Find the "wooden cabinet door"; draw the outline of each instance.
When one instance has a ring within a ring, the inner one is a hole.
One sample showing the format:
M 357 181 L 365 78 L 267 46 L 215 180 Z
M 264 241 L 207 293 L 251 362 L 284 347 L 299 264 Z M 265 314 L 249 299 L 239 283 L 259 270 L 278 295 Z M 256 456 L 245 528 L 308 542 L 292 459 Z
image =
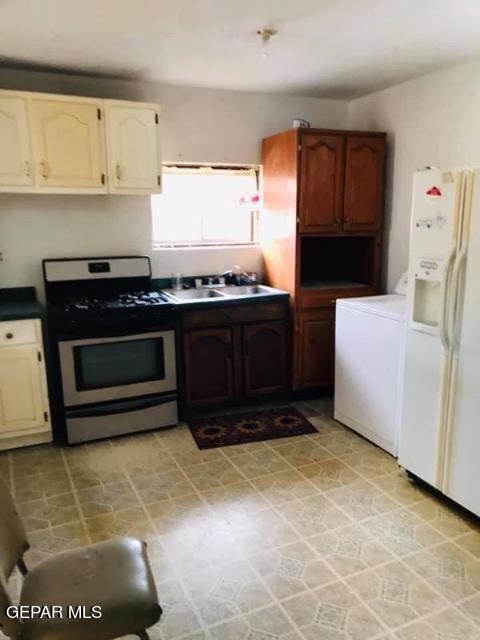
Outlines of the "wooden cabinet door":
M 385 142 L 383 138 L 366 136 L 348 136 L 346 150 L 345 186 L 343 224 L 344 230 L 359 231 L 379 230 L 381 226 L 384 202 L 384 166 Z
M 310 233 L 334 232 L 341 229 L 343 202 L 344 176 L 344 159 L 345 139 L 342 135 L 312 134 L 301 135 L 299 218 L 299 232 Z
M 13 432 L 36 428 L 45 424 L 46 420 L 44 413 L 42 378 L 42 370 L 38 357 L 39 351 L 35 345 L 21 345 L 23 346 L 5 347 L 0 348 L 0 437 L 8 432 Z
M 61 98 L 49 96 L 44 98 L 35 97 L 30 101 L 31 121 L 37 181 L 39 190 L 46 192 L 106 193 L 106 186 L 104 144 L 104 134 L 102 118 L 102 101 L 84 98 Z
M 111 193 L 142 192 L 159 192 L 161 185 L 161 166 L 159 124 L 160 106 L 155 104 L 137 103 L 114 101 L 106 101 L 107 140 L 109 175 L 109 189 Z
M 300 318 L 297 349 L 299 349 L 300 376 L 296 386 L 300 388 L 313 388 L 333 385 L 334 377 L 335 317 L 316 317 L 314 312 Z
M 31 149 L 28 124 L 26 101 L 22 98 L 0 92 L 0 192 L 29 190 L 33 185 L 33 179 L 31 163 Z
M 233 370 L 233 344 L 232 331 L 229 327 L 205 330 L 187 331 L 184 335 L 185 392 L 187 405 L 192 407 L 197 406 L 219 404 L 233 399 L 234 395 Z
M 244 393 L 246 397 L 253 397 L 270 394 L 284 390 L 287 386 L 287 374 L 288 370 L 287 357 L 287 325 L 283 322 L 270 322 L 245 326 L 243 330 L 244 380 Z

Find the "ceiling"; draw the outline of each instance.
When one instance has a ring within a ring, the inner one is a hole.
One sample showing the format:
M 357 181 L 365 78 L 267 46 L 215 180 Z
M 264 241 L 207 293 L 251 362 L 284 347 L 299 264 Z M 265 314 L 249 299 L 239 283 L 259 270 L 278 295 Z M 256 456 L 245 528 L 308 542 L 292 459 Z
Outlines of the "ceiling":
M 0 65 L 30 68 L 42 68 L 118 77 L 132 77 L 176 84 L 325 97 L 353 98 L 458 62 L 480 57 L 480 13 L 478 0 L 78 0 L 0 0 Z M 262 57 L 262 44 L 255 30 L 272 26 L 279 31 L 267 48 L 268 57 Z

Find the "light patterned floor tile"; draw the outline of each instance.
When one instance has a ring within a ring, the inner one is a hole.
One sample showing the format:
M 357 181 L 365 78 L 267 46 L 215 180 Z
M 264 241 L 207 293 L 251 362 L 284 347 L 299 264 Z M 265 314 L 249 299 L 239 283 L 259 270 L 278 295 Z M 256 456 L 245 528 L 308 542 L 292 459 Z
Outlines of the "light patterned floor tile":
M 126 481 L 116 482 L 110 484 L 78 490 L 77 494 L 84 516 L 89 517 L 130 508 L 140 507 L 139 502 L 129 482 Z
M 442 597 L 399 561 L 394 562 L 347 578 L 347 582 L 357 594 L 376 614 L 388 628 L 393 629 L 411 622 L 445 607 L 447 603 Z
M 316 495 L 305 499 L 294 501 L 278 506 L 277 509 L 299 533 L 302 536 L 310 536 L 322 531 L 335 529 L 351 523 L 350 519 L 323 495 Z
M 192 450 L 188 450 L 184 452 L 180 451 L 173 451 L 171 454 L 171 460 L 186 471 L 190 467 L 203 463 L 209 463 L 220 460 L 224 460 L 225 458 L 220 448 L 202 450 L 198 449 Z
M 289 600 L 284 601 L 283 605 L 291 618 L 300 629 L 306 640 L 370 640 L 381 634 L 385 630 L 382 625 L 368 609 L 344 583 L 337 582 L 313 591 L 304 593 Z
M 188 468 L 188 478 L 198 491 L 202 491 L 235 483 L 244 479 L 241 474 L 227 459 L 204 463 L 206 462 Z
M 358 482 L 362 480 L 361 476 L 339 459 L 333 458 L 329 459 L 304 466 L 299 469 L 302 475 L 316 486 L 321 491 L 327 491 L 344 486 L 347 486 Z
M 252 516 L 245 514 L 238 514 L 238 517 L 233 516 L 229 517 L 227 524 L 230 531 L 238 546 L 244 553 L 249 554 L 254 553 L 257 551 L 288 544 L 297 540 L 299 536 L 297 532 L 273 509 L 266 509 L 268 510 L 258 511 Z
M 182 574 L 187 574 L 217 564 L 223 564 L 243 559 L 242 550 L 226 524 L 216 521 L 210 526 L 204 521 L 196 528 L 192 527 L 168 533 L 161 538 L 162 544 L 175 570 Z
M 372 481 L 374 485 L 384 491 L 393 498 L 403 505 L 408 506 L 425 499 L 428 495 L 426 490 L 419 484 L 410 479 L 403 469 L 399 469 L 393 473 L 376 478 Z
M 40 446 L 28 447 L 21 449 L 14 450 L 12 457 L 13 463 L 13 472 L 16 479 L 22 476 L 36 476 L 41 473 L 64 469 L 64 464 L 61 449 L 53 447 L 49 445 L 42 445 Z
M 72 522 L 42 530 L 31 532 L 28 536 L 31 548 L 26 555 L 27 566 L 35 565 L 42 560 L 62 552 L 72 550 L 89 543 L 83 527 L 80 522 Z
M 123 459 L 129 459 L 132 457 L 139 457 L 153 453 L 161 456 L 165 449 L 158 435 L 160 431 L 152 432 L 140 433 L 113 439 L 111 440 L 112 450 Z
M 368 520 L 363 523 L 364 528 L 381 542 L 385 546 L 396 555 L 403 556 L 439 543 L 445 540 L 443 536 L 436 530 L 409 510 L 401 509 Z
M 171 428 L 158 430 L 155 434 L 160 444 L 172 454 L 176 452 L 181 453 L 185 453 L 198 450 L 198 448 L 191 434 L 190 430 L 186 424 L 181 424 Z
M 14 478 L 20 514 L 25 518 L 32 549 L 25 554 L 28 566 L 89 542 L 85 524 L 93 541 L 131 534 L 147 540 L 149 557 L 165 616 L 149 632 L 152 640 L 394 640 L 480 640 L 480 526 L 473 519 L 410 481 L 392 458 L 332 419 L 332 402 L 322 399 L 296 403 L 319 432 L 291 438 L 199 451 L 187 425 L 62 449 L 46 445 L 0 454 L 0 479 Z M 17 594 L 21 580 L 15 573 L 10 585 Z M 81 521 L 76 500 L 82 503 L 86 519 Z M 136 506 L 138 494 L 144 504 Z M 403 563 L 391 560 L 401 555 Z
M 57 470 L 49 471 L 40 471 L 33 475 L 25 475 L 17 476 L 14 481 L 15 493 L 15 499 L 17 503 L 46 498 L 71 492 L 71 485 L 66 471 L 63 466 Z
M 215 513 L 222 517 L 227 517 L 231 514 L 252 514 L 257 511 L 266 509 L 270 506 L 265 497 L 255 489 L 253 485 L 243 479 L 242 481 L 212 489 L 209 489 L 199 492 L 203 499 Z
M 87 527 L 93 542 L 97 542 L 118 537 L 129 536 L 136 537 L 142 539 L 153 537 L 154 533 L 152 526 L 141 508 L 133 508 L 100 515 L 86 519 Z
M 480 526 L 477 521 L 472 517 L 467 516 L 465 512 L 455 509 L 453 505 L 447 503 L 441 499 L 431 497 L 410 507 L 411 511 L 426 521 L 432 526 L 448 537 L 453 537 L 474 530 L 480 533 Z
M 298 437 L 289 439 L 283 444 L 274 449 L 284 460 L 294 467 L 301 467 L 305 465 L 322 461 L 332 457 L 328 451 L 315 442 L 306 438 L 302 438 Z
M 334 423 L 331 427 L 316 435 L 310 437 L 314 442 L 319 444 L 327 450 L 330 454 L 338 457 L 362 451 L 370 451 L 373 445 L 351 431 L 343 427 L 338 423 Z
M 180 531 L 184 529 L 197 526 L 210 515 L 206 509 L 205 503 L 196 495 L 193 494 L 177 498 L 164 500 L 157 502 L 147 504 L 146 507 L 148 513 L 155 525 L 159 535 L 164 535 L 171 532 Z
M 152 474 L 145 476 L 139 476 L 131 479 L 142 501 L 147 504 L 171 498 L 176 498 L 195 493 L 194 489 L 190 483 L 179 469 L 165 472 Z
M 161 590 L 161 583 L 169 581 L 178 577 L 173 565 L 164 548 L 159 537 L 156 536 L 151 538 L 146 539 L 148 557 L 157 586 Z
M 480 560 L 476 560 L 452 543 L 445 543 L 419 552 L 405 558 L 406 564 L 424 578 L 435 588 L 440 591 L 449 602 L 454 603 L 480 592 Z
M 213 640 L 301 640 L 301 638 L 294 629 L 288 619 L 278 606 L 273 605 L 266 608 L 213 627 L 209 629 Z
M 249 557 L 249 561 L 255 569 L 262 577 L 272 594 L 279 600 L 287 598 L 307 590 L 335 580 L 335 576 L 325 563 L 302 541 L 255 554 Z
M 396 459 L 378 447 L 373 447 L 355 453 L 342 456 L 342 460 L 347 464 L 353 468 L 366 479 L 373 479 L 383 475 L 395 472 L 398 468 L 398 463 Z
M 164 449 L 161 448 L 157 451 L 153 451 L 134 453 L 128 457 L 125 454 L 125 458 L 122 462 L 125 470 L 131 478 L 139 477 L 149 475 L 153 473 L 162 473 L 172 471 L 176 471 L 178 467 L 172 455 Z
M 472 621 L 480 628 L 480 592 L 477 592 L 475 595 L 469 598 L 458 604 L 458 608 L 462 611 L 462 613 Z
M 398 508 L 399 505 L 385 494 L 369 483 L 364 481 L 358 483 L 329 491 L 328 496 L 334 503 L 338 505 L 353 519 L 357 521 L 361 521 L 376 515 L 387 513 Z
M 72 493 L 67 493 L 56 496 L 44 497 L 36 500 L 20 503 L 18 509 L 24 525 L 27 532 L 30 532 L 56 526 L 79 521 L 81 517 Z
M 201 631 L 201 624 L 194 610 L 192 603 L 188 598 L 181 585 L 177 580 L 161 584 L 161 590 L 159 594 L 159 598 L 163 611 L 162 617 L 157 626 L 161 634 L 162 640 L 171 640 L 185 636 L 187 634 L 194 634 Z
M 213 566 L 189 574 L 184 577 L 184 584 L 201 617 L 207 626 L 212 626 L 236 616 L 273 603 L 272 599 L 267 590 L 251 568 L 244 561 Z
M 478 630 L 456 610 L 451 608 L 417 622 L 411 624 L 396 632 L 394 637 L 400 640 L 480 640 L 480 634 Z
M 366 533 L 361 527 L 354 525 L 332 531 L 324 532 L 309 538 L 309 545 L 313 548 L 320 558 L 325 559 L 339 575 L 346 576 L 379 565 L 394 559 L 393 555 L 379 542 Z
M 66 454 L 67 458 L 67 462 L 75 489 L 78 490 L 97 487 L 106 484 L 124 481 L 127 479 L 123 465 L 119 459 L 111 448 L 107 450 L 103 449 L 105 455 L 98 455 L 90 444 L 90 449 L 83 449 L 80 454 L 75 455 L 76 449 L 67 450 Z
M 279 472 L 285 469 L 285 461 L 277 454 L 275 449 L 265 448 L 250 452 L 247 452 L 232 459 L 233 463 L 242 473 L 247 479 L 252 480 L 271 473 Z
M 472 531 L 455 538 L 455 543 L 463 549 L 479 559 L 480 559 L 480 529 L 477 531 Z
M 318 491 L 315 486 L 308 481 L 304 476 L 294 469 L 288 469 L 286 470 L 264 476 L 255 480 L 254 485 L 269 502 L 274 505 L 278 505 L 291 500 L 305 498 L 316 494 Z

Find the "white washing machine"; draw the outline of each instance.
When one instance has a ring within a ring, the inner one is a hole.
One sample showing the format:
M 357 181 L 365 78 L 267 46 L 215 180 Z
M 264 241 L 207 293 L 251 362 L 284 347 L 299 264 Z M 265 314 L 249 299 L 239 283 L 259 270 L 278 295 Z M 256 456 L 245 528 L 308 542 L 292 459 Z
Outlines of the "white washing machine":
M 337 300 L 336 311 L 336 338 L 334 418 L 351 428 L 393 455 L 397 456 L 401 413 L 406 324 L 405 275 L 395 289 L 401 293 L 378 296 Z

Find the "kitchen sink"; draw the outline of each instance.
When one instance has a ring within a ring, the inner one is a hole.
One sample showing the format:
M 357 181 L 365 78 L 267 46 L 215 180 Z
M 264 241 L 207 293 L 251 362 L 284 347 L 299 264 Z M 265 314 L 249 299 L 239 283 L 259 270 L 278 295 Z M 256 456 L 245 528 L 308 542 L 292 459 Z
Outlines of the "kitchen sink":
M 273 291 L 268 287 L 260 285 L 243 285 L 241 286 L 231 286 L 226 288 L 225 293 L 227 295 L 241 296 L 265 294 L 269 294 Z
M 210 300 L 226 300 L 234 298 L 239 300 L 243 298 L 247 299 L 252 297 L 261 296 L 268 296 L 281 294 L 285 294 L 285 292 L 263 285 L 254 284 L 249 285 L 233 286 L 230 285 L 223 288 L 196 288 L 180 290 L 164 290 L 164 293 L 178 304 L 182 304 L 206 302 Z
M 178 300 L 184 300 L 193 301 L 202 299 L 217 298 L 225 297 L 223 293 L 219 291 L 210 289 L 185 289 L 176 291 L 171 290 L 164 292 L 168 295 Z

